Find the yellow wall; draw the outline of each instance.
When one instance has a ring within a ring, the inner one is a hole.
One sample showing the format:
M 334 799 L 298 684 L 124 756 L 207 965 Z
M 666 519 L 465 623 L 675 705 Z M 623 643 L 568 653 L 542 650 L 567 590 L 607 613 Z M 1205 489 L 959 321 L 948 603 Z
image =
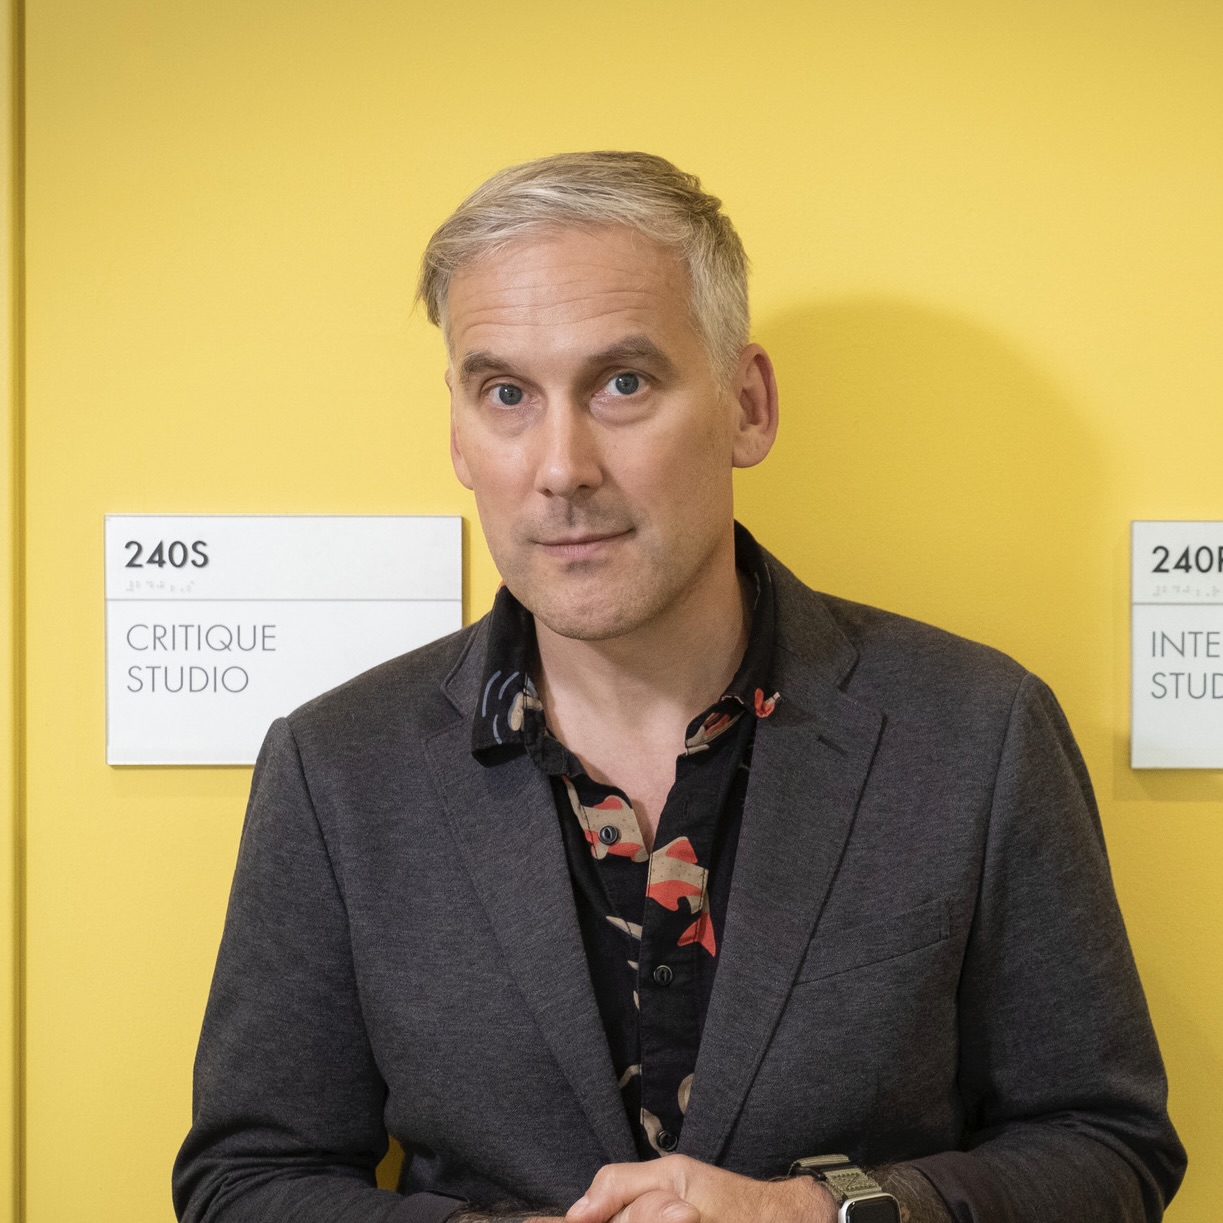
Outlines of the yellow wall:
M 1223 8 L 1213 0 L 854 0 L 623 0 L 615 6 L 532 0 L 435 5 L 409 0 L 26 0 L 26 653 L 26 1221 L 166 1222 L 168 1167 L 188 1120 L 190 1064 L 221 922 L 249 773 L 239 769 L 112 769 L 104 764 L 101 524 L 107 512 L 475 512 L 448 472 L 440 342 L 408 308 L 415 261 L 429 230 L 467 189 L 500 164 L 569 147 L 646 146 L 697 170 L 726 200 L 754 257 L 757 333 L 778 359 L 785 417 L 776 456 L 740 483 L 742 517 L 813 584 L 926 618 L 1003 646 L 1051 681 L 1063 698 L 1097 780 L 1119 890 L 1171 1072 L 1173 1108 L 1193 1164 L 1174 1223 L 1214 1223 L 1223 1189 L 1221 1160 L 1223 774 L 1133 773 L 1127 768 L 1127 521 L 1137 517 L 1223 518 L 1223 375 L 1220 292 L 1223 281 Z M 473 529 L 468 611 L 488 605 L 495 574 Z

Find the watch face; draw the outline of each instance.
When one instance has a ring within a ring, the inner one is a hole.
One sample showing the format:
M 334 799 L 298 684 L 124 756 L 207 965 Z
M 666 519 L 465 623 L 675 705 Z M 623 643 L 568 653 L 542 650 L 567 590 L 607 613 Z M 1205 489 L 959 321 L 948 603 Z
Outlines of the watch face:
M 845 1219 L 850 1223 L 900 1223 L 899 1209 L 895 1199 L 887 1195 L 879 1197 L 847 1202 L 844 1209 Z

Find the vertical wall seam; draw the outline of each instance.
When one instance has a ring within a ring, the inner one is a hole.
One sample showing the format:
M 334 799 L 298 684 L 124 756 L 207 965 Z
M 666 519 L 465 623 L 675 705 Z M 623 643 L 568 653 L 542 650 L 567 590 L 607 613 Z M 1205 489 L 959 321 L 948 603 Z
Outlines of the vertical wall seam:
M 26 1133 L 26 856 L 27 786 L 26 763 L 26 533 L 25 202 L 25 0 L 12 0 L 11 17 L 12 112 L 11 287 L 12 419 L 11 500 L 12 625 L 13 823 L 13 1036 L 12 1049 L 13 1117 L 13 1223 L 26 1223 Z

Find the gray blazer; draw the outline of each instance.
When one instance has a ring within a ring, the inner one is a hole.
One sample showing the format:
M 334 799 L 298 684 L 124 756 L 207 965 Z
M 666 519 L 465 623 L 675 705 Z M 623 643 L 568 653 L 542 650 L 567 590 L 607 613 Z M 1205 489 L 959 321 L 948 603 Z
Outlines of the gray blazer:
M 1111 884 L 1100 827 L 1084 766 L 1052 694 L 1005 656 L 915 622 L 811 592 L 771 558 L 777 593 L 776 713 L 759 726 L 718 970 L 679 1151 L 755 1177 L 776 1176 L 797 1156 L 838 1150 L 868 1164 L 914 1159 L 962 1221 L 1157 1220 L 1183 1174 L 1184 1154 L 1166 1116 L 1164 1074 Z M 442 1218 L 437 1192 L 485 1204 L 569 1205 L 603 1163 L 636 1158 L 587 970 L 553 798 L 546 777 L 524 756 L 486 767 L 469 750 L 487 634 L 484 622 L 360 676 L 273 725 L 256 768 L 226 926 L 197 1058 L 194 1121 L 174 1171 L 176 1209 L 191 1223 L 311 1223 Z M 372 1187 L 389 1132 L 406 1150 L 399 1196 Z

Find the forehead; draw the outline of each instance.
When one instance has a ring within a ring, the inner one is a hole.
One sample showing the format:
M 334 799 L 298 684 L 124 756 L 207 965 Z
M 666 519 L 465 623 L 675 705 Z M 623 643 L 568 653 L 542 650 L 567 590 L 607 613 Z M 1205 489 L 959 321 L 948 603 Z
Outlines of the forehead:
M 682 341 L 685 336 L 696 339 L 691 323 L 689 278 L 677 252 L 631 229 L 618 226 L 589 230 L 565 230 L 522 238 L 502 249 L 473 261 L 453 276 L 447 296 L 446 317 L 452 357 L 477 349 L 525 343 L 536 349 L 558 343 L 605 342 L 619 333 L 636 333 Z

